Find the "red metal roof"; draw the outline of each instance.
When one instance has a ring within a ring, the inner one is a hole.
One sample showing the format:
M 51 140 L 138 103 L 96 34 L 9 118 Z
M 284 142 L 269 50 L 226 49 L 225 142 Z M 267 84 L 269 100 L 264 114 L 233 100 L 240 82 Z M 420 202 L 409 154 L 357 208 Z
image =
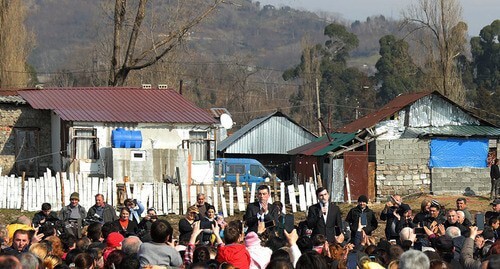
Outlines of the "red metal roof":
M 172 89 L 147 89 L 124 87 L 83 87 L 81 88 L 52 88 L 19 90 L 18 94 L 22 97 L 34 108 L 52 110 L 64 120 L 71 121 L 123 122 L 176 123 L 200 123 L 211 124 L 216 122 L 211 114 L 197 106 Z
M 391 116 L 402 109 L 420 99 L 424 97 L 437 92 L 422 92 L 420 93 L 413 93 L 409 94 L 401 95 L 392 100 L 376 112 L 369 114 L 342 127 L 337 130 L 337 132 L 351 133 L 359 131 L 359 130 L 371 127 L 375 125 L 381 121 Z

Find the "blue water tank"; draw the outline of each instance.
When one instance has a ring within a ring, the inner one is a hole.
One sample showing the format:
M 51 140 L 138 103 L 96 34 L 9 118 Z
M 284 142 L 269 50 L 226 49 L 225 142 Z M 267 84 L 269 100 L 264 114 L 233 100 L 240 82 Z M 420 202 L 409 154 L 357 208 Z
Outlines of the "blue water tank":
M 141 148 L 142 144 L 142 136 L 141 131 L 130 130 L 126 130 L 122 128 L 116 128 L 118 129 L 112 131 L 112 147 L 115 148 Z

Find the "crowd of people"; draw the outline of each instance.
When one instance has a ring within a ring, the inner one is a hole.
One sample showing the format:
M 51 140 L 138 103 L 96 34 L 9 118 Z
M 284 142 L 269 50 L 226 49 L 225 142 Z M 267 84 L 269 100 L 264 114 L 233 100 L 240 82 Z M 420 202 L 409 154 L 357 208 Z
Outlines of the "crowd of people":
M 436 200 L 423 200 L 419 212 L 414 213 L 399 195 L 393 195 L 379 215 L 368 207 L 368 198 L 364 195 L 359 196 L 356 206 L 350 209 L 344 219 L 339 207 L 330 200 L 328 191 L 321 186 L 316 192 L 318 203 L 309 207 L 306 219 L 296 224 L 293 215 L 282 213 L 283 205 L 279 202 L 269 203 L 270 191 L 268 186 L 260 185 L 257 190 L 257 202 L 248 204 L 242 220 L 226 221 L 216 211 L 215 207 L 206 202 L 204 194 L 198 194 L 196 203 L 188 208 L 185 216 L 175 225 L 157 216 L 154 208 L 147 209 L 145 216 L 141 217 L 145 209 L 141 202 L 133 199 L 126 199 L 117 216 L 115 208 L 105 202 L 104 196 L 100 194 L 95 195 L 95 205 L 87 210 L 79 204 L 79 196 L 76 192 L 71 194 L 69 204 L 56 213 L 47 202 L 42 205 L 41 210 L 31 219 L 23 216 L 0 230 L 1 249 L 0 268 L 176 268 L 250 268 L 254 269 L 323 268 L 399 268 L 403 269 L 438 268 L 500 268 L 500 199 L 493 199 L 491 211 L 474 215 L 467 209 L 467 198 L 456 199 L 456 207 L 446 209 Z M 374 232 L 379 227 L 379 220 L 385 221 L 385 238 L 375 239 Z

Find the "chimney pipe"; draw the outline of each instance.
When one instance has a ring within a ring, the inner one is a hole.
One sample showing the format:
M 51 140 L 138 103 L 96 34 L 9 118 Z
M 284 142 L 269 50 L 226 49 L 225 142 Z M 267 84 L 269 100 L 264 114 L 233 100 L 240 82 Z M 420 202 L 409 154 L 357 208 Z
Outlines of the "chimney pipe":
M 180 80 L 179 87 L 179 94 L 182 95 L 183 93 L 183 80 Z

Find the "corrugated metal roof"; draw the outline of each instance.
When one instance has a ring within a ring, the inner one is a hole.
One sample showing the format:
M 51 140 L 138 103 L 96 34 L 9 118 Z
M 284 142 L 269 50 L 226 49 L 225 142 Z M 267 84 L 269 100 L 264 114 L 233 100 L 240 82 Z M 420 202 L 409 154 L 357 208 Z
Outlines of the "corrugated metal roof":
M 18 93 L 34 108 L 52 110 L 64 120 L 71 121 L 121 122 L 166 123 L 198 123 L 211 124 L 216 122 L 210 113 L 196 106 L 174 90 L 170 89 L 161 90 L 124 87 L 84 87 L 82 88 L 52 88 L 20 90 Z
M 223 151 L 227 153 L 265 154 L 287 154 L 287 151 L 309 142 L 316 138 L 316 136 L 279 111 L 269 115 L 259 118 L 253 120 L 231 135 L 219 143 L 217 147 L 217 151 Z
M 482 123 L 486 125 L 494 126 L 493 124 L 485 120 L 480 118 L 476 115 L 470 111 L 458 105 L 448 98 L 436 91 L 431 92 L 427 92 L 413 93 L 401 95 L 392 100 L 387 104 L 380 109 L 373 113 L 367 115 L 344 126 L 335 131 L 347 133 L 356 132 L 363 129 L 372 127 L 381 121 L 389 118 L 399 111 L 412 104 L 423 97 L 435 94 L 456 106 L 471 116 L 477 119 Z
M 0 103 L 20 104 L 26 104 L 26 102 L 22 97 L 18 96 L 4 96 L 0 95 Z
M 446 136 L 469 137 L 500 137 L 500 128 L 488 126 L 475 126 L 469 125 L 461 126 L 457 126 L 447 125 L 449 126 L 435 127 L 411 128 L 407 128 L 402 136 L 402 137 L 407 138 L 414 137 L 437 136 Z
M 349 142 L 353 140 L 357 133 L 331 133 L 330 136 L 333 139 L 330 142 L 326 136 L 326 135 L 319 138 L 315 141 L 294 149 L 288 152 L 289 154 L 294 155 L 322 156 L 327 154 L 328 152 L 332 151 Z
M 223 114 L 227 114 L 231 116 L 231 115 L 227 109 L 225 108 L 211 108 L 209 109 L 211 113 L 212 113 L 215 118 L 221 118 L 219 117 Z
M 375 125 L 379 122 L 391 116 L 400 110 L 411 104 L 421 98 L 428 95 L 432 94 L 432 92 L 424 92 L 422 93 L 416 93 L 401 95 L 394 99 L 377 111 L 373 113 L 367 115 L 344 126 L 337 130 L 338 132 L 349 133 L 356 132 L 362 129 L 371 127 Z

